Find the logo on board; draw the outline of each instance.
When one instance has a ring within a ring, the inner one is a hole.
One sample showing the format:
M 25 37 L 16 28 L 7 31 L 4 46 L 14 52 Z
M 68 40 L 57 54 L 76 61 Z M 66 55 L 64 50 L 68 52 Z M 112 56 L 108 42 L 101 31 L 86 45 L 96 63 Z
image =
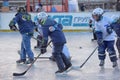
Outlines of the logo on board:
M 58 23 L 62 23 L 64 26 L 68 26 L 79 27 L 84 27 L 88 26 L 89 21 L 90 17 L 83 17 L 79 16 L 65 15 L 55 15 L 51 17 L 56 20 Z

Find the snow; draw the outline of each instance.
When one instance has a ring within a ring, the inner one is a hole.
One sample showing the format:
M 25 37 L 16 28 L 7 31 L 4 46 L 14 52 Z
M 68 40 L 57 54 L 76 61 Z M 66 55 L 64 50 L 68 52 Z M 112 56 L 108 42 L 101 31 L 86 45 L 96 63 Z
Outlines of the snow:
M 29 65 L 17 64 L 16 65 L 16 60 L 20 59 L 19 58 L 19 56 L 17 52 L 20 48 L 21 37 L 19 33 L 17 32 L 7 32 L 9 33 L 0 32 L 0 80 L 120 80 L 120 69 L 119 71 L 120 66 L 118 66 L 118 68 L 112 68 L 112 64 L 109 59 L 108 54 L 107 56 L 104 69 L 102 69 L 98 66 L 99 64 L 98 56 L 97 55 L 97 50 L 93 55 L 88 61 L 82 68 L 74 69 L 69 72 L 65 75 L 55 75 L 55 71 L 57 70 L 57 67 L 55 63 L 47 59 L 38 59 L 32 67 L 24 76 L 14 77 L 12 74 L 15 72 L 22 72 L 27 69 Z M 91 41 L 92 37 L 92 33 L 88 32 L 80 32 L 74 33 L 68 32 L 66 33 L 65 33 L 67 40 L 67 45 L 70 51 L 72 58 L 72 63 L 74 67 L 80 66 L 86 59 L 91 53 L 95 48 L 97 46 L 96 41 L 93 42 Z M 32 44 L 32 49 L 36 57 L 39 53 L 39 51 L 35 51 L 34 48 L 35 44 L 36 46 L 36 41 L 33 39 L 31 40 Z M 51 56 L 51 52 L 52 50 L 49 46 L 47 49 L 47 53 L 42 55 L 47 57 Z M 120 65 L 120 59 L 118 59 L 118 64 Z M 117 54 L 118 56 L 118 53 Z

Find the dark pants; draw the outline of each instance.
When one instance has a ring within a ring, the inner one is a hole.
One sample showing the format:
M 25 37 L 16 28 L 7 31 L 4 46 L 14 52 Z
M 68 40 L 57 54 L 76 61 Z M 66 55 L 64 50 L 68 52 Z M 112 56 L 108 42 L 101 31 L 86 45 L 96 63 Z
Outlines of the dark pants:
M 64 44 L 55 44 L 54 46 L 54 50 L 55 50 L 53 54 L 53 55 L 55 59 L 59 70 L 64 70 L 67 66 L 71 64 L 71 63 L 67 58 L 62 52 Z
M 97 38 L 95 32 L 95 28 L 93 28 L 93 39 L 96 40 L 97 40 Z
M 113 62 L 117 60 L 116 53 L 114 47 L 114 41 L 103 41 L 103 44 L 101 45 L 99 45 L 98 50 L 98 56 L 100 60 L 104 60 L 106 56 L 105 51 L 108 50 L 106 51 L 110 54 L 109 55 L 111 62 Z
M 118 38 L 116 44 L 119 54 L 120 56 L 120 38 Z
M 37 40 L 37 47 L 41 47 L 42 44 L 42 36 L 40 35 L 37 36 L 37 39 L 39 39 Z M 38 40 L 40 40 L 38 41 Z M 41 41 L 41 42 L 40 42 Z

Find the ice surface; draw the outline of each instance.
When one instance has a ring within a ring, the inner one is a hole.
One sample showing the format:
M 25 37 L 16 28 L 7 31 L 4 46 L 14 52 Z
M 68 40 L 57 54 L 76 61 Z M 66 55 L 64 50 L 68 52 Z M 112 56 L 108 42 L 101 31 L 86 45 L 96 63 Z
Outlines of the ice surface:
M 116 68 L 117 69 L 112 68 L 112 64 L 110 61 L 108 56 L 107 56 L 104 69 L 102 69 L 97 65 L 99 65 L 99 61 L 97 55 L 97 50 L 94 54 L 83 67 L 84 68 L 78 69 L 76 69 L 72 70 L 65 75 L 58 75 L 60 76 L 55 75 L 55 71 L 57 70 L 57 67 L 55 63 L 47 59 L 38 59 L 32 67 L 24 76 L 16 77 L 15 77 L 11 75 L 15 72 L 22 72 L 30 65 L 20 65 L 16 64 L 16 60 L 20 59 L 19 58 L 19 56 L 17 52 L 20 48 L 21 37 L 19 33 L 18 32 L 14 32 L 6 33 L 0 32 L 0 80 L 120 80 L 120 70 Z M 80 66 L 91 53 L 97 45 L 95 41 L 93 42 L 91 42 L 92 37 L 92 33 L 88 32 L 79 32 L 75 33 L 65 33 L 67 40 L 67 45 L 70 51 L 72 58 L 72 63 L 74 67 L 76 66 Z M 33 51 L 36 56 L 39 54 L 39 51 L 35 51 L 33 48 L 36 44 L 36 42 L 33 38 L 31 41 L 32 42 L 32 46 Z M 51 49 L 52 48 L 48 47 L 48 52 L 41 56 L 51 56 Z M 120 59 L 118 59 L 118 63 L 120 66 Z M 120 68 L 119 66 L 118 68 Z

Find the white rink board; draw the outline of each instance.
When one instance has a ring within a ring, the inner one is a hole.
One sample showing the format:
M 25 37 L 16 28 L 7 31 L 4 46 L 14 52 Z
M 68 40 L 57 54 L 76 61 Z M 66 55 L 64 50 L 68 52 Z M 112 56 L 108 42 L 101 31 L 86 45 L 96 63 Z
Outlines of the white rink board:
M 91 12 L 82 12 L 78 13 L 47 13 L 58 22 L 63 24 L 65 30 L 66 28 L 66 30 L 69 29 L 67 30 L 72 29 L 88 29 L 89 27 L 88 26 L 88 22 L 91 16 Z M 16 13 L 0 13 L 0 30 L 7 30 L 10 28 L 8 26 L 11 19 L 13 18 Z M 114 15 L 120 15 L 120 12 L 107 12 L 103 15 L 107 15 L 106 16 L 110 17 Z M 32 16 L 32 20 L 34 20 L 34 16 L 38 13 L 30 13 Z

